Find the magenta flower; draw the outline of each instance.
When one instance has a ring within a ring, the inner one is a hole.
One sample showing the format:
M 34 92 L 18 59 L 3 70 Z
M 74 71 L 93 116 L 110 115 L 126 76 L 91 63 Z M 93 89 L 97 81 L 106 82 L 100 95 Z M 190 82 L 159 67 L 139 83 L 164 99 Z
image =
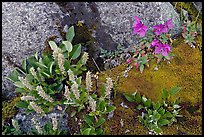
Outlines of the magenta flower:
M 151 42 L 151 46 L 154 47 L 159 45 L 160 43 L 160 41 L 155 39 Z
M 148 27 L 141 23 L 139 18 L 136 16 L 135 17 L 135 22 L 133 24 L 133 29 L 134 27 L 133 34 L 138 34 L 141 36 L 139 37 L 144 37 L 146 33 L 146 32 L 148 29 Z
M 172 21 L 172 18 L 170 19 L 165 23 L 165 27 L 168 29 L 170 29 L 174 27 L 174 26 L 171 21 Z
M 168 30 L 169 29 L 164 26 L 166 25 L 160 24 L 159 25 L 153 26 L 153 29 L 155 30 L 153 30 L 157 36 L 161 34 L 162 33 L 166 33 Z
M 128 64 L 132 62 L 133 60 L 133 58 L 128 59 L 126 60 L 126 64 Z
M 139 67 L 139 64 L 137 62 L 135 65 L 136 69 L 140 68 Z
M 168 54 L 171 50 L 171 49 L 170 45 L 166 44 L 157 44 L 159 45 L 155 47 L 155 54 L 159 54 L 160 52 L 163 56 L 167 56 Z
M 172 21 L 172 18 L 170 19 L 163 25 L 164 24 L 160 24 L 152 27 L 155 29 L 153 30 L 157 36 L 161 34 L 161 33 L 165 33 L 169 31 L 168 30 L 174 27 L 174 26 L 171 21 Z

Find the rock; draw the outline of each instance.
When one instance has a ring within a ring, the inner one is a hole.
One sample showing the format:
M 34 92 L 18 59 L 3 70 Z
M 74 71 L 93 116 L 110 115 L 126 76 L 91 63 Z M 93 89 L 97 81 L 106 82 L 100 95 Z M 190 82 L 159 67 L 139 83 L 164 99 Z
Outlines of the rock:
M 13 70 L 16 65 L 21 66 L 22 59 L 34 54 L 37 51 L 41 51 L 45 46 L 45 40 L 49 37 L 55 35 L 61 39 L 61 37 L 58 31 L 58 27 L 56 24 L 60 17 L 63 15 L 58 6 L 54 3 L 48 2 L 50 3 L 42 2 L 3 2 L 2 5 L 2 65 L 3 63 L 2 70 L 2 88 L 3 98 L 8 99 L 14 96 L 13 92 L 15 87 L 4 77 L 9 75 L 9 73 Z
M 47 124 L 49 121 L 52 122 L 52 117 L 56 117 L 57 121 L 58 121 L 59 129 L 62 130 L 66 130 L 67 132 L 67 134 L 69 134 L 68 119 L 68 114 L 64 113 L 66 114 L 63 116 L 62 116 L 62 111 L 56 110 L 50 113 L 46 114 L 41 118 L 39 114 L 35 113 L 31 113 L 27 115 L 25 113 L 24 115 L 24 111 L 23 109 L 13 118 L 18 121 L 20 128 L 23 132 L 28 133 L 30 132 L 32 128 L 35 129 L 35 126 L 32 120 L 30 119 L 34 118 L 35 120 L 42 129 L 46 123 Z M 62 117 L 62 119 L 61 119 L 61 115 Z M 59 121 L 61 120 L 61 122 Z
M 202 2 L 194 2 L 193 1 L 194 5 L 198 11 L 201 11 L 202 9 Z M 199 13 L 202 14 L 202 12 Z
M 146 26 L 151 27 L 154 25 L 165 22 L 166 21 L 172 17 L 173 19 L 173 23 L 175 26 L 175 30 L 171 33 L 175 34 L 178 33 L 179 22 L 179 17 L 178 13 L 174 10 L 172 5 L 168 2 L 96 2 L 100 16 L 100 20 L 103 26 L 106 26 L 105 32 L 109 34 L 111 34 L 110 35 L 114 42 L 119 43 L 126 46 L 130 46 L 134 44 L 133 40 L 132 31 L 132 25 L 134 21 L 134 16 L 138 16 L 141 20 Z
M 77 42 L 87 43 L 89 44 L 84 44 L 89 46 L 88 51 L 91 57 L 93 57 L 96 61 L 99 56 L 100 52 L 99 48 L 101 47 L 107 50 L 116 50 L 118 43 L 125 47 L 133 46 L 131 45 L 135 44 L 133 41 L 132 29 L 132 25 L 134 21 L 134 16 L 137 15 L 141 20 L 144 24 L 150 27 L 159 23 L 163 23 L 172 17 L 173 19 L 173 23 L 175 26 L 174 30 L 170 32 L 174 35 L 179 32 L 179 15 L 174 9 L 170 2 L 165 2 L 107 2 L 59 2 L 57 3 L 66 16 L 64 16 L 61 23 L 61 27 L 69 26 L 78 24 L 79 21 L 84 22 L 85 26 L 92 32 L 92 35 L 95 41 L 91 42 L 86 38 L 84 38 L 88 36 L 85 34 L 82 35 L 83 38 L 75 36 L 74 40 L 79 39 L 81 40 Z M 80 32 L 84 34 L 84 31 Z
M 168 2 L 110 2 L 89 2 L 91 3 L 83 2 L 71 2 L 67 3 L 58 3 L 62 11 L 68 15 L 64 17 L 61 25 L 63 26 L 72 24 L 76 24 L 79 21 L 83 20 L 88 27 L 90 28 L 94 26 L 96 30 L 96 40 L 99 44 L 99 46 L 106 49 L 111 50 L 115 49 L 118 43 L 119 43 L 125 46 L 130 46 L 135 43 L 133 42 L 132 29 L 132 25 L 134 21 L 134 16 L 137 15 L 141 20 L 144 24 L 150 27 L 159 23 L 166 21 L 172 17 L 175 28 L 172 34 L 178 33 L 179 22 L 179 17 L 178 13 L 174 10 L 173 6 Z

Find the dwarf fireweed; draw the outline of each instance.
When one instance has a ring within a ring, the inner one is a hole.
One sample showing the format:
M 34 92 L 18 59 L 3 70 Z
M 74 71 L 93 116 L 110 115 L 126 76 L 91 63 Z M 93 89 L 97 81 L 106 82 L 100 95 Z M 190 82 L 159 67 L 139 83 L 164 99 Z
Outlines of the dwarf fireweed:
M 149 67 L 149 61 L 156 57 L 157 59 L 157 63 L 158 63 L 162 60 L 169 60 L 172 58 L 173 54 L 169 53 L 172 51 L 172 47 L 170 45 L 170 38 L 171 34 L 169 34 L 169 32 L 174 26 L 172 23 L 172 18 L 166 21 L 165 23 L 156 25 L 150 28 L 149 28 L 142 23 L 139 18 L 140 17 L 135 16 L 135 21 L 133 24 L 133 35 L 136 35 L 136 39 L 137 44 L 133 46 L 131 53 L 132 52 L 133 53 L 131 57 L 130 58 L 126 60 L 126 64 L 133 65 L 137 68 L 135 69 L 139 69 L 142 74 L 143 71 L 145 66 Z M 138 38 L 137 36 L 138 34 L 139 36 Z

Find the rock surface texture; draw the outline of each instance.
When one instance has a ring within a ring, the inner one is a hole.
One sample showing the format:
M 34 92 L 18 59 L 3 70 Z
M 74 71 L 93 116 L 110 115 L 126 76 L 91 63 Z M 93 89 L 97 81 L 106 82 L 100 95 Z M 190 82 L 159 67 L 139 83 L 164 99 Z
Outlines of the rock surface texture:
M 2 5 L 2 94 L 5 99 L 13 96 L 14 87 L 12 83 L 4 78 L 14 69 L 15 65 L 20 66 L 23 59 L 33 54 L 37 51 L 41 51 L 45 46 L 45 40 L 50 36 L 55 35 L 60 37 L 59 33 L 55 24 L 56 19 L 55 21 L 56 13 L 59 17 L 61 14 L 59 7 L 54 3 L 30 2 L 3 2 Z

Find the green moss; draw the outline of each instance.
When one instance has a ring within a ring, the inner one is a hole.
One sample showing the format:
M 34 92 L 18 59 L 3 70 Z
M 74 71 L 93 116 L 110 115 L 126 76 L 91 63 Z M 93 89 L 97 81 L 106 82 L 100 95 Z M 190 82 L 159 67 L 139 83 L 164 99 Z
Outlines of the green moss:
M 7 102 L 3 102 L 2 107 L 2 116 L 3 120 L 5 120 L 12 117 L 16 114 L 17 111 L 15 106 L 18 101 L 20 101 L 20 97 L 17 97 Z
M 117 86 L 115 89 L 117 92 L 117 96 L 113 100 L 114 104 L 117 108 L 114 117 L 107 122 L 105 128 L 109 127 L 116 126 L 115 129 L 110 130 L 106 130 L 107 134 L 124 134 L 125 130 L 129 128 L 130 132 L 126 134 L 148 134 L 147 129 L 144 129 L 141 124 L 137 120 L 137 114 L 133 107 L 130 111 L 122 109 L 119 103 L 127 101 L 119 94 L 128 93 L 132 93 L 136 91 L 136 90 L 147 97 L 153 100 L 153 101 L 157 101 L 160 97 L 164 88 L 169 89 L 173 87 L 178 86 L 182 87 L 181 91 L 177 94 L 177 98 L 179 96 L 183 104 L 187 104 L 189 106 L 194 106 L 198 103 L 201 104 L 202 94 L 202 54 L 198 48 L 194 49 L 188 45 L 184 43 L 184 41 L 181 37 L 173 41 L 173 51 L 171 52 L 175 54 L 174 60 L 173 58 L 168 65 L 166 62 L 162 62 L 158 65 L 156 64 L 156 60 L 151 60 L 149 68 L 145 68 L 144 72 L 140 75 L 139 71 L 134 68 L 128 72 L 128 78 L 124 78 L 122 74 L 125 70 L 127 66 L 124 64 L 110 70 L 103 72 L 99 75 L 99 80 L 104 81 L 107 76 L 111 78 L 116 81 Z M 190 134 L 201 134 L 201 113 L 202 111 L 198 112 L 200 115 L 192 116 L 191 114 L 185 115 L 187 121 L 180 122 L 173 125 L 169 127 L 164 127 L 164 133 L 169 135 L 174 134 L 179 134 L 183 133 Z M 123 118 L 123 121 L 126 121 L 125 127 L 120 127 L 120 122 L 119 124 L 121 118 Z M 157 65 L 159 70 L 154 72 L 154 67 Z M 198 127 L 193 129 L 191 126 Z M 172 98 L 173 101 L 176 98 Z M 181 111 L 187 111 L 186 109 Z M 131 104 L 129 104 L 132 108 Z

